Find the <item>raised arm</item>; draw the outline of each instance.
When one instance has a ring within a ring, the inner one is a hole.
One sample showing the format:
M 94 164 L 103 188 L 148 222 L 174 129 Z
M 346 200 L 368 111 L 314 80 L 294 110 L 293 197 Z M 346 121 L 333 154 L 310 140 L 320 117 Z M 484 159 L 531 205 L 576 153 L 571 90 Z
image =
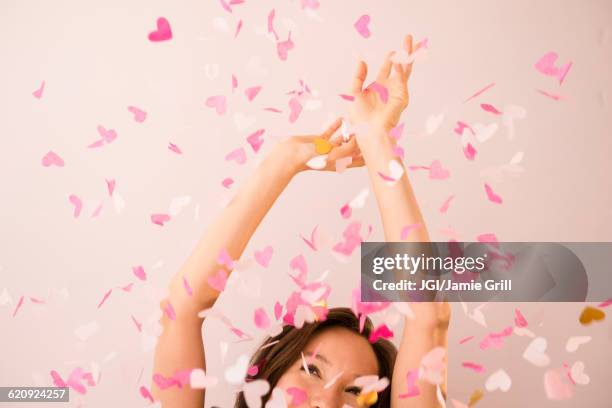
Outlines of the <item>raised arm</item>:
M 156 345 L 153 371 L 167 378 L 173 376 L 177 371 L 205 368 L 205 356 L 201 331 L 202 319 L 197 316 L 199 311 L 213 306 L 220 292 L 208 285 L 208 278 L 214 275 L 221 267 L 218 263 L 218 256 L 224 249 L 233 260 L 240 258 L 248 242 L 265 215 L 290 181 L 298 172 L 307 169 L 306 162 L 315 155 L 314 139 L 319 139 L 319 145 L 325 145 L 321 140 L 329 140 L 342 122 L 337 119 L 323 134 L 314 136 L 294 136 L 277 144 L 214 222 L 206 231 L 186 261 L 170 282 L 168 296 L 162 300 L 160 307 L 164 313 L 160 321 L 164 329 Z M 151 388 L 154 398 L 162 402 L 162 407 L 201 408 L 204 403 L 204 391 L 187 387 L 179 388 L 174 386 L 161 390 L 154 381 Z M 339 141 L 331 143 L 331 150 L 327 157 L 327 166 L 322 170 L 333 170 L 336 158 L 356 155 L 351 167 L 364 163 L 358 156 L 355 139 L 349 141 L 343 144 Z M 189 297 L 184 285 L 183 279 L 187 281 L 194 295 Z M 175 316 L 171 319 L 172 312 L 167 312 L 171 306 Z M 232 271 L 226 268 L 228 274 Z
M 403 110 L 407 107 L 409 98 L 407 83 L 412 71 L 412 63 L 393 62 L 391 52 L 386 58 L 375 80 L 376 85 L 363 88 L 367 73 L 367 65 L 360 60 L 352 86 L 352 93 L 355 98 L 351 112 L 351 119 L 353 123 L 362 127 L 357 134 L 357 142 L 364 158 L 375 194 L 383 225 L 386 241 L 393 242 L 403 241 L 429 242 L 429 235 L 407 174 L 402 162 L 395 154 L 395 141 L 390 135 L 391 129 L 395 127 Z M 445 302 L 421 302 L 410 304 L 416 319 L 405 318 L 404 327 L 394 370 L 392 384 L 392 408 L 440 407 L 436 394 L 436 386 L 420 379 L 416 382 L 420 390 L 420 395 L 407 398 L 398 398 L 401 394 L 406 392 L 407 384 L 406 378 L 410 369 L 418 371 L 422 357 L 437 346 L 447 348 L 447 330 L 450 314 L 449 305 Z M 404 43 L 405 52 L 409 55 L 413 52 L 412 36 L 406 36 Z M 398 173 L 390 164 L 393 160 L 402 170 L 402 175 L 393 182 Z M 402 240 L 402 230 L 407 227 L 411 232 Z M 444 395 L 446 392 L 446 372 L 441 387 Z M 383 101 L 386 89 L 388 100 Z

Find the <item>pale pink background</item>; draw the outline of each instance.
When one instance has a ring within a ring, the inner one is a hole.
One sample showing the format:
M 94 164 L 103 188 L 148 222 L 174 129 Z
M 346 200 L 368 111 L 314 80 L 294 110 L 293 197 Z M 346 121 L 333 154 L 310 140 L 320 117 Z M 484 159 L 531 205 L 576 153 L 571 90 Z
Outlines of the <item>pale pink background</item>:
M 411 105 L 403 117 L 407 128 L 402 140 L 408 164 L 425 165 L 438 158 L 452 173 L 447 181 L 431 181 L 422 170 L 410 176 L 434 240 L 449 238 L 442 230 L 453 228 L 459 239 L 470 240 L 485 232 L 495 232 L 501 241 L 608 241 L 612 239 L 611 150 L 612 1 L 607 0 L 569 1 L 325 1 L 315 13 L 302 10 L 299 1 L 247 1 L 228 14 L 217 1 L 108 0 L 104 2 L 5 0 L 0 4 L 0 100 L 2 147 L 0 166 L 0 385 L 49 385 L 52 368 L 66 376 L 76 366 L 100 368 L 101 382 L 69 405 L 143 407 L 148 403 L 138 393 L 139 385 L 149 385 L 158 303 L 172 274 L 177 271 L 207 226 L 276 140 L 292 134 L 319 132 L 333 117 L 346 113 L 346 103 L 336 95 L 346 91 L 358 57 L 370 61 L 373 72 L 386 51 L 397 48 L 404 33 L 429 38 L 429 51 L 415 66 L 411 86 Z M 456 304 L 450 331 L 449 396 L 465 403 L 474 389 L 483 389 L 487 375 L 503 367 L 514 380 L 510 392 L 486 392 L 478 407 L 543 406 L 608 406 L 612 331 L 610 320 L 584 328 L 577 323 L 582 304 L 492 304 L 485 307 L 488 329 L 477 325 Z M 258 278 L 262 284 L 260 297 L 246 297 L 234 282 L 216 305 L 237 325 L 260 339 L 264 335 L 252 326 L 252 309 L 283 301 L 293 288 L 287 273 L 289 260 L 298 253 L 306 254 L 313 279 L 327 269 L 332 287 L 331 306 L 346 305 L 359 277 L 358 255 L 342 264 L 327 252 L 313 253 L 299 239 L 318 225 L 338 241 L 346 224 L 338 209 L 369 184 L 364 168 L 344 174 L 302 174 L 295 179 L 268 215 L 247 249 L 245 259 L 268 244 L 275 250 L 269 269 L 255 266 L 244 273 L 252 294 Z M 550 368 L 582 359 L 592 382 L 578 387 L 572 401 L 547 402 L 542 381 L 544 370 L 520 358 L 530 339 L 513 335 L 502 350 L 479 350 L 479 339 L 512 323 L 515 308 L 519 306 L 534 332 L 549 339 Z M 209 372 L 218 375 L 241 354 L 252 351 L 257 342 L 234 344 L 232 335 L 216 320 L 204 324 Z M 495 136 L 477 145 L 477 160 L 468 163 L 452 130 L 456 121 L 500 125 Z M 547 51 L 558 51 L 561 61 L 575 63 L 563 85 L 535 71 L 533 64 Z M 300 79 L 306 80 L 316 95 L 295 124 L 288 124 L 287 92 L 298 88 Z M 501 119 L 479 109 L 483 101 L 499 107 L 518 104 L 527 110 L 526 118 L 515 122 L 515 136 L 511 141 Z M 277 58 L 274 41 L 266 34 L 266 16 L 276 8 L 276 28 L 283 40 L 290 29 L 295 46 L 284 63 Z M 190 196 L 192 201 L 163 228 L 150 223 L 150 214 L 167 211 L 173 197 Z M 375 203 L 371 195 L 364 208 L 354 210 L 352 218 L 374 226 L 372 241 L 383 238 Z M 175 37 L 167 43 L 151 43 L 146 38 L 160 15 L 169 19 Z M 490 168 L 508 163 L 517 152 L 524 152 L 523 173 L 492 178 Z M 117 141 L 98 149 L 85 148 L 99 138 L 95 128 L 100 124 L 118 131 Z M 229 96 L 229 112 L 221 117 L 203 105 L 206 97 L 219 94 Z M 231 406 L 231 388 L 222 385 L 207 394 L 207 405 Z M 258 128 L 266 128 L 262 150 L 255 156 L 244 138 Z M 225 154 L 239 146 L 247 148 L 248 163 L 241 167 L 224 161 Z M 371 15 L 371 39 L 362 39 L 352 25 L 365 12 Z M 594 339 L 571 355 L 564 350 L 568 336 L 589 335 Z M 64 158 L 65 168 L 41 167 L 41 157 L 51 149 Z M 500 207 L 487 201 L 482 184 L 489 181 L 505 201 Z M 76 194 L 86 202 L 81 217 L 74 219 L 67 195 Z M 445 113 L 441 126 L 431 136 L 424 130 L 428 116 Z M 117 179 L 116 196 L 124 200 L 124 208 L 107 196 L 105 179 Z M 135 123 L 126 106 L 135 105 L 149 112 L 145 123 Z M 74 330 L 89 323 L 99 326 L 89 338 L 80 341 Z M 242 94 L 246 86 L 263 85 L 261 93 L 250 104 Z M 498 84 L 477 100 L 462 104 L 468 96 L 493 81 Z M 461 367 L 463 361 L 481 362 L 488 370 L 481 375 Z M 149 276 L 146 282 L 137 281 L 130 268 L 141 264 Z M 563 95 L 563 101 L 554 101 L 535 92 L 536 88 Z M 446 215 L 437 209 L 450 194 L 456 195 Z M 40 101 L 31 95 L 44 79 L 47 85 Z M 109 288 L 116 288 L 101 309 L 95 308 Z M 130 315 L 143 322 L 144 336 L 137 332 Z M 180 157 L 167 149 L 171 141 L 185 152 Z M 240 87 L 231 95 L 231 73 L 237 76 Z M 228 191 L 220 183 L 228 176 L 237 181 Z M 11 317 L 21 295 L 27 298 L 15 317 Z M 223 362 L 219 342 L 231 343 Z M 456 342 L 469 334 L 477 338 L 461 346 Z M 240 18 L 245 23 L 236 40 L 234 29 Z M 135 281 L 132 293 L 116 289 Z M 90 215 L 101 202 L 104 208 L 96 219 Z M 283 110 L 282 115 L 262 111 L 269 106 Z M 46 301 L 41 305 L 30 302 L 29 296 Z

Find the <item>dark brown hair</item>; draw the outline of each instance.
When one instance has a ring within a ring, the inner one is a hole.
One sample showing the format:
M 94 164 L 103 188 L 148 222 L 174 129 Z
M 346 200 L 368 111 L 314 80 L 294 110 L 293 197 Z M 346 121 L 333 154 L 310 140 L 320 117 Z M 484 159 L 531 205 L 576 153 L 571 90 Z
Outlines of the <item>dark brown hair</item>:
M 264 403 L 268 401 L 274 388 L 281 377 L 291 365 L 301 357 L 301 353 L 311 338 L 323 330 L 334 327 L 344 328 L 368 339 L 373 328 L 371 320 L 367 318 L 362 332 L 359 331 L 359 320 L 350 308 L 330 308 L 325 320 L 306 324 L 300 329 L 290 325 L 285 325 L 281 333 L 276 336 L 267 338 L 253 356 L 250 362 L 250 366 L 258 366 L 258 373 L 254 376 L 248 376 L 247 381 L 259 379 L 267 380 L 270 385 L 270 390 L 263 398 Z M 379 369 L 378 376 L 387 378 L 391 381 L 397 350 L 393 343 L 385 339 L 379 339 L 374 343 L 370 343 L 377 359 Z M 370 407 L 374 408 L 390 408 L 391 394 L 390 385 L 383 392 L 379 393 L 377 403 Z M 246 402 L 241 391 L 236 398 L 235 408 L 247 408 Z M 266 347 L 267 345 L 277 341 L 274 345 Z

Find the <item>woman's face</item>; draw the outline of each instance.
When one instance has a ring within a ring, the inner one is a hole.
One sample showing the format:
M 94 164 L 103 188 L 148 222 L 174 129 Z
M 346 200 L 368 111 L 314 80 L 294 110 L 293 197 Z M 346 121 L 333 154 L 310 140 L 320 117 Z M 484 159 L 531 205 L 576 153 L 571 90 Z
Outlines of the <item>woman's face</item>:
M 354 384 L 355 379 L 362 376 L 378 374 L 378 363 L 373 350 L 367 339 L 345 328 L 333 327 L 321 331 L 312 337 L 303 351 L 304 358 L 299 358 L 279 379 L 277 386 L 285 391 L 293 387 L 299 388 L 306 392 L 308 399 L 297 407 L 340 408 L 344 405 L 358 407 L 357 398 L 362 389 Z M 308 367 L 308 373 L 303 365 Z M 288 402 L 292 401 L 288 395 Z

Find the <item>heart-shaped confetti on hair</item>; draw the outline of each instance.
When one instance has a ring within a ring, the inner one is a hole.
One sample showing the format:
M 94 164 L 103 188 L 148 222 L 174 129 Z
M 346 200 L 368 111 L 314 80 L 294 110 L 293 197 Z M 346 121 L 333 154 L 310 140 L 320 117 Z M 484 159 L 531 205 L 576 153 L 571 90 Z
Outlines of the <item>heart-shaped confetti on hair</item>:
M 159 17 L 156 22 L 157 26 L 156 30 L 149 33 L 148 39 L 153 42 L 158 42 L 170 40 L 172 37 L 172 33 L 170 25 L 167 19 L 163 17 Z
M 226 97 L 222 95 L 215 95 L 217 96 L 212 96 L 207 98 L 205 102 L 205 106 L 215 109 L 218 115 L 222 115 L 226 112 L 227 106 Z
M 368 38 L 372 35 L 370 31 L 369 26 L 371 19 L 369 15 L 365 14 L 365 15 L 360 16 L 358 20 L 354 23 L 354 26 L 358 33 L 364 38 Z
M 604 320 L 605 316 L 605 312 L 603 310 L 590 306 L 586 306 L 581 313 L 579 318 L 579 322 L 583 325 L 588 325 L 595 321 L 600 321 Z
M 370 334 L 369 339 L 368 339 L 370 343 L 375 343 L 379 338 L 388 339 L 393 337 L 394 335 L 393 331 L 385 324 L 381 324 L 381 325 L 375 328 Z
M 53 166 L 62 167 L 64 166 L 64 162 L 62 158 L 54 152 L 50 151 L 42 158 L 41 162 L 44 167 L 48 167 Z

